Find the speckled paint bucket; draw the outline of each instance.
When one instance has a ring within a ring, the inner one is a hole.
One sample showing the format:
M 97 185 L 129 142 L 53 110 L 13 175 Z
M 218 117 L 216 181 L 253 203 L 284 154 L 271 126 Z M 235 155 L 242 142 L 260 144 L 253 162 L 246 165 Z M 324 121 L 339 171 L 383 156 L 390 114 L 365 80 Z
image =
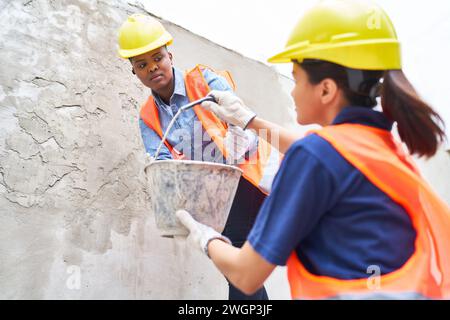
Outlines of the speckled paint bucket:
M 151 195 L 151 207 L 159 230 L 162 236 L 170 237 L 177 235 L 187 235 L 188 231 L 178 220 L 175 214 L 178 209 L 183 209 L 191 213 L 196 220 L 213 228 L 218 232 L 222 232 L 225 226 L 242 172 L 239 168 L 228 165 L 206 162 L 179 160 L 162 160 L 153 162 L 145 168 L 147 176 L 149 191 Z

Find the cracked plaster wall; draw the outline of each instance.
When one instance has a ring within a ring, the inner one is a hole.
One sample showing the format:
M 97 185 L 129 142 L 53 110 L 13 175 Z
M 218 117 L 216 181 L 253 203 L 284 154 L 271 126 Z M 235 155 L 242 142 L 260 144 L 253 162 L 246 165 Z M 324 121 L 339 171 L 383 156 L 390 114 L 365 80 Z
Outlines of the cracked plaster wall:
M 138 112 L 140 105 L 150 93 L 131 73 L 129 63 L 116 56 L 116 31 L 128 14 L 144 11 L 139 7 L 122 1 L 69 0 L 58 1 L 45 0 L 0 0 L 0 299 L 143 299 L 218 299 L 227 297 L 226 281 L 205 257 L 187 247 L 183 240 L 160 238 L 149 209 L 150 198 L 143 172 L 144 150 L 138 127 Z M 270 68 L 221 47 L 178 26 L 164 22 L 176 39 L 172 49 L 177 67 L 187 68 L 199 63 L 230 69 L 239 83 L 250 82 L 250 69 L 269 81 L 277 80 L 279 76 Z M 283 271 L 273 276 L 269 293 L 274 298 L 287 298 L 288 294 Z M 292 111 L 278 112 L 276 122 L 292 124 Z M 241 89 L 241 93 L 250 98 L 256 96 L 263 84 Z M 290 101 L 280 83 L 272 89 L 286 101 Z M 261 112 L 267 111 L 278 98 L 274 97 L 262 103 Z

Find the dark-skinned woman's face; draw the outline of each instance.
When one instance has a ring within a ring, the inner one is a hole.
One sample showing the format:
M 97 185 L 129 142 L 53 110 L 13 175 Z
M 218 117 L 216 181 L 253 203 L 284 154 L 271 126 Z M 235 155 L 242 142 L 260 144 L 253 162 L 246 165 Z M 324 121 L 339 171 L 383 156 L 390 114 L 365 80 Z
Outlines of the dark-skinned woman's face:
M 166 47 L 164 46 L 132 58 L 131 61 L 133 67 L 133 71 L 143 84 L 151 89 L 152 91 L 159 92 L 171 84 L 173 79 L 172 62 L 172 54 L 168 52 Z

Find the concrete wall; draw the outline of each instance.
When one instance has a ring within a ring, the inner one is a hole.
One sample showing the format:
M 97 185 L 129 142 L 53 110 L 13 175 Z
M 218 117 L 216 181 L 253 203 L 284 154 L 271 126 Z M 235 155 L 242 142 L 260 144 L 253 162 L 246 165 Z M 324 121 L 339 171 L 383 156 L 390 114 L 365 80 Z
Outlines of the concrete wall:
M 90 299 L 118 298 L 123 299 L 225 299 L 227 295 L 226 281 L 207 258 L 187 247 L 184 241 L 167 239 L 159 236 L 149 209 L 150 198 L 143 172 L 144 150 L 138 127 L 138 108 L 150 93 L 131 73 L 129 63 L 116 56 L 116 31 L 128 15 L 143 10 L 120 1 L 66 0 L 62 1 L 40 0 L 0 0 L 0 222 L 0 299 Z M 245 58 L 168 22 L 164 23 L 176 39 L 172 49 L 176 64 L 181 68 L 193 67 L 197 62 L 231 70 L 239 87 L 239 93 L 266 116 L 281 105 L 289 105 L 289 99 L 277 83 L 278 75 L 267 66 Z M 270 279 L 269 295 L 273 298 L 289 298 L 283 268 Z M 274 113 L 279 123 L 288 123 L 291 119 L 286 108 Z M 270 99 L 262 100 L 261 93 L 266 93 L 270 82 Z
M 68 0 L 0 0 L 0 188 L 0 298 L 7 299 L 224 299 L 227 294 L 226 282 L 208 259 L 187 247 L 184 241 L 163 238 L 159 236 L 149 209 L 150 197 L 143 172 L 144 152 L 137 123 L 139 106 L 150 93 L 131 73 L 129 63 L 116 57 L 116 31 L 128 14 L 143 11 L 138 7 L 118 1 Z M 162 21 L 175 38 L 172 50 L 176 66 L 184 69 L 200 63 L 231 71 L 237 83 L 239 95 L 263 117 L 300 131 L 305 130 L 295 126 L 294 113 L 289 93 L 292 83 L 269 67 L 221 47 L 176 25 Z M 443 151 L 429 163 L 421 163 L 427 177 L 441 194 L 450 202 L 448 171 L 450 156 Z M 269 296 L 274 299 L 289 298 L 284 268 L 278 268 L 268 281 Z

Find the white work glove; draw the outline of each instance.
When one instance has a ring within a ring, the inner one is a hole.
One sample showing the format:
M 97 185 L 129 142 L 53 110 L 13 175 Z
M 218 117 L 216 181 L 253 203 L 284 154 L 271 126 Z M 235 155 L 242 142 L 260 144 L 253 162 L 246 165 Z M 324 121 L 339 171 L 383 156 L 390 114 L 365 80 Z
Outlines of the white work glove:
M 249 149 L 250 145 L 250 138 L 244 130 L 239 127 L 232 125 L 230 125 L 225 136 L 224 141 L 224 145 L 227 152 L 227 163 L 232 164 L 238 163 L 244 156 Z
M 190 213 L 184 210 L 177 210 L 176 215 L 182 224 L 190 231 L 189 235 L 187 239 L 194 247 L 196 247 L 206 254 L 209 258 L 208 245 L 211 240 L 215 239 L 219 239 L 228 243 L 231 244 L 230 240 L 216 231 L 212 228 L 196 221 L 190 214 Z
M 220 118 L 224 121 L 239 127 L 245 129 L 251 120 L 256 117 L 256 114 L 245 105 L 242 100 L 232 93 L 228 91 L 221 91 L 213 90 L 208 94 L 214 97 L 217 102 L 205 101 L 201 105 L 204 109 L 208 110 L 216 114 Z

